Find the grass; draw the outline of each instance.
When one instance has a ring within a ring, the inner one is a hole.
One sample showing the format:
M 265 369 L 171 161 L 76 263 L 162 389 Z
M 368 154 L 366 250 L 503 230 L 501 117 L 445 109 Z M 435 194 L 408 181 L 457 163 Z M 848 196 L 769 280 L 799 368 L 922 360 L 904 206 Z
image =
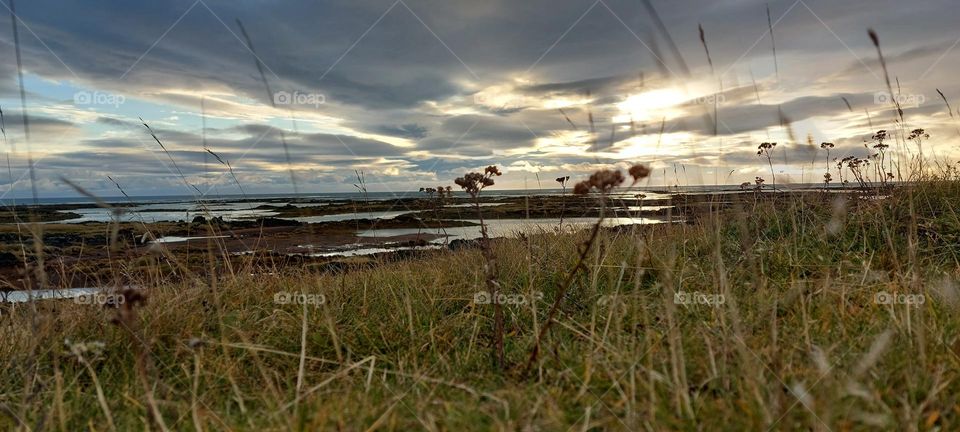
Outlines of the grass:
M 886 199 L 831 193 L 743 193 L 721 212 L 683 224 L 600 230 L 582 271 L 567 291 L 530 374 L 521 373 L 548 311 L 590 231 L 529 233 L 517 240 L 491 240 L 498 286 L 510 300 L 503 307 L 505 371 L 497 365 L 492 305 L 473 302 L 489 281 L 482 249 L 430 252 L 417 259 L 329 274 L 294 268 L 272 274 L 238 271 L 230 275 L 148 286 L 145 303 L 106 308 L 67 301 L 4 308 L 0 325 L 0 425 L 3 429 L 184 430 L 478 430 L 652 430 L 747 429 L 870 430 L 876 429 L 953 430 L 960 428 L 960 302 L 956 281 L 960 273 L 959 181 L 939 179 L 897 189 Z M 879 293 L 922 295 L 922 305 L 885 304 Z M 307 302 L 275 301 L 302 293 Z

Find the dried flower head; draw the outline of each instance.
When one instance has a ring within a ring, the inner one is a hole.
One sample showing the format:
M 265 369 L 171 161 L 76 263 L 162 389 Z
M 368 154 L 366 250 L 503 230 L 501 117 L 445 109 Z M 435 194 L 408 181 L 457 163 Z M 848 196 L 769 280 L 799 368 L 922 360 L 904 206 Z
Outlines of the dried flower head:
M 592 188 L 604 194 L 608 192 L 625 181 L 625 178 L 619 170 L 605 170 L 598 171 L 591 175 L 589 179 L 578 183 L 574 189 L 574 194 L 583 195 L 588 194 Z
M 454 182 L 473 197 L 476 198 L 482 189 L 494 185 L 495 183 L 492 177 L 503 175 L 496 166 L 489 166 L 485 169 L 483 174 L 474 172 L 466 174 L 464 177 L 457 178 Z
M 579 195 L 584 195 L 588 194 L 590 190 L 590 185 L 585 180 L 584 182 L 580 182 L 575 185 L 573 191 L 574 194 Z
M 920 128 L 912 130 L 908 138 L 910 140 L 914 140 L 931 138 L 929 134 L 925 132 L 925 130 L 921 128 Z
M 820 148 L 823 149 L 830 149 L 834 148 L 834 144 L 829 142 L 824 142 L 820 144 Z
M 775 147 L 776 147 L 777 143 L 773 142 L 762 142 L 758 147 L 757 155 L 762 155 L 765 151 L 769 156 L 769 152 Z
M 886 130 L 880 130 L 871 137 L 875 141 L 882 142 L 888 139 L 888 134 Z
M 628 172 L 633 178 L 635 183 L 647 177 L 651 174 L 650 168 L 642 164 L 636 164 L 629 168 Z

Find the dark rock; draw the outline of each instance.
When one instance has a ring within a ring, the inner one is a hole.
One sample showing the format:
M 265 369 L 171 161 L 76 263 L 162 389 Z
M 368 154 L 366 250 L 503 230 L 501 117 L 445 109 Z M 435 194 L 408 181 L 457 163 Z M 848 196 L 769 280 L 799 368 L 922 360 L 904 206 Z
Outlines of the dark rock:
M 430 243 L 426 241 L 427 240 L 421 238 L 417 238 L 417 239 L 405 241 L 402 245 L 408 247 L 421 247 L 426 246 Z
M 477 240 L 455 239 L 450 242 L 448 246 L 449 250 L 460 250 L 467 249 L 476 248 L 480 247 L 480 242 Z

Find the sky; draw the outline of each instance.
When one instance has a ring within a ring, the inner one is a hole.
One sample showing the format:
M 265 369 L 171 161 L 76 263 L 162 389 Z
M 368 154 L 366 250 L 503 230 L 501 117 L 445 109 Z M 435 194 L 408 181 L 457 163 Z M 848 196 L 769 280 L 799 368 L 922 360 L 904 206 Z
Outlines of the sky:
M 649 186 L 735 184 L 774 174 L 777 182 L 821 182 L 830 159 L 872 154 L 864 144 L 877 130 L 891 130 L 890 153 L 902 159 L 919 151 L 915 143 L 903 140 L 904 132 L 923 127 L 931 137 L 921 145 L 926 157 L 950 163 L 960 158 L 960 86 L 954 73 L 960 64 L 960 10 L 953 1 L 813 0 L 714 0 L 579 0 L 167 0 L 159 3 L 112 0 L 20 0 L 16 5 L 26 106 L 21 101 L 9 0 L 0 0 L 0 107 L 3 111 L 5 172 L 0 174 L 0 195 L 6 198 L 32 196 L 28 160 L 34 160 L 34 185 L 41 198 L 76 195 L 63 178 L 97 195 L 118 196 L 117 183 L 130 195 L 207 195 L 244 193 L 354 192 L 360 170 L 369 191 L 399 192 L 453 184 L 453 178 L 497 164 L 504 173 L 495 187 L 506 189 L 557 188 L 556 176 L 583 177 L 598 169 L 644 163 L 654 168 Z M 875 29 L 887 64 L 885 71 L 867 31 Z M 769 160 L 756 154 L 761 142 L 777 142 Z M 834 142 L 829 158 L 819 143 Z M 901 102 L 902 121 L 891 99 Z M 951 113 L 938 90 L 953 104 Z

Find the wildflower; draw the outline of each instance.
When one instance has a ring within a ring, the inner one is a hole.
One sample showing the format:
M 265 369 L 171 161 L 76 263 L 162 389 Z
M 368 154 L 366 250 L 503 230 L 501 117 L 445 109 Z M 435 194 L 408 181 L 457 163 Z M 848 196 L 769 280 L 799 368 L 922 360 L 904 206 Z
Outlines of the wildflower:
M 772 162 L 771 152 L 775 146 L 776 147 L 777 143 L 773 142 L 762 142 L 758 147 L 757 156 L 766 156 L 770 169 L 770 173 L 773 180 L 773 187 L 776 191 L 776 178 L 773 167 Z M 758 184 L 758 190 L 759 188 L 759 182 Z
M 829 142 L 824 142 L 820 144 L 820 148 L 823 149 L 830 149 L 834 148 L 834 144 Z
M 481 252 L 485 261 L 486 285 L 493 301 L 494 311 L 494 355 L 499 366 L 504 368 L 504 329 L 502 308 L 498 300 L 498 293 L 500 285 L 497 279 L 496 261 L 491 247 L 487 229 L 481 210 L 479 196 L 482 189 L 495 184 L 492 177 L 503 175 L 495 165 L 486 167 L 483 174 L 474 172 L 469 173 L 462 177 L 455 179 L 455 183 L 472 196 L 480 223 L 480 227 L 482 239 L 481 246 Z
M 586 182 L 580 182 L 575 185 L 573 191 L 574 195 L 584 195 L 588 194 L 590 189 L 590 185 Z
M 886 130 L 879 130 L 877 133 L 872 136 L 872 139 L 881 143 L 886 140 L 888 139 L 888 134 Z
M 825 172 L 823 178 L 824 178 L 824 182 L 825 184 L 829 184 L 832 180 L 832 177 L 830 173 L 829 172 Z
M 758 146 L 757 156 L 758 154 L 758 156 L 762 155 L 765 151 L 769 156 L 770 149 L 771 151 L 775 146 L 776 148 L 777 143 L 766 142 L 762 143 Z
M 641 164 L 637 164 L 629 168 L 628 172 L 634 179 L 634 183 L 635 183 L 642 179 L 647 177 L 651 174 L 651 170 L 646 166 Z
M 578 183 L 574 189 L 574 194 L 581 195 L 588 194 L 593 187 L 602 193 L 607 193 L 615 187 L 623 183 L 625 179 L 622 173 L 617 170 L 600 170 L 591 175 L 589 179 Z
M 496 166 L 489 166 L 485 169 L 483 174 L 474 172 L 466 174 L 465 176 L 455 179 L 454 183 L 459 186 L 473 197 L 475 198 L 483 188 L 494 185 L 495 183 L 492 177 L 503 175 Z
M 924 129 L 920 128 L 912 130 L 908 138 L 910 140 L 916 140 L 920 138 L 926 139 L 931 137 L 930 136 L 930 135 L 926 133 Z

